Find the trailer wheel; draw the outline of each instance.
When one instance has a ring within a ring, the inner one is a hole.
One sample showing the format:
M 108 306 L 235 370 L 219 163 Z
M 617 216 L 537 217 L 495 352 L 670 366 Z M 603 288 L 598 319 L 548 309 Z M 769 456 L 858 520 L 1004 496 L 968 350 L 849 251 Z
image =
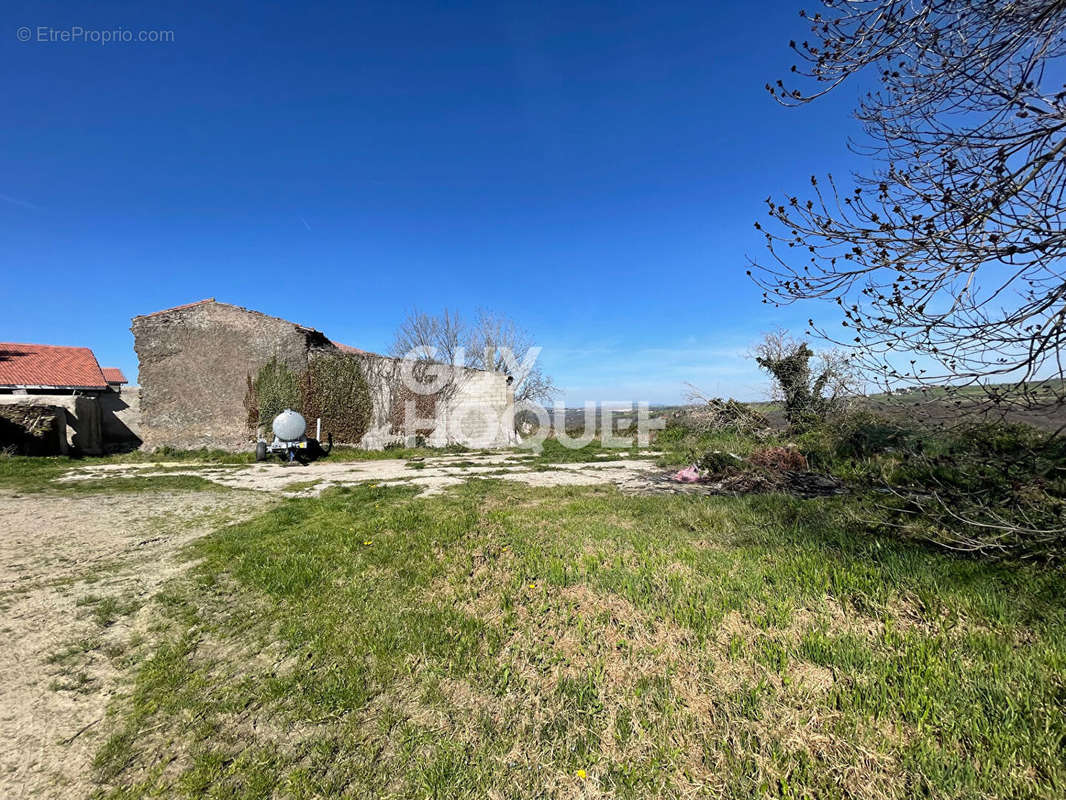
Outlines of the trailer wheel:
M 257 444 L 255 454 L 255 461 L 260 462 L 267 460 L 267 444 L 260 440 Z

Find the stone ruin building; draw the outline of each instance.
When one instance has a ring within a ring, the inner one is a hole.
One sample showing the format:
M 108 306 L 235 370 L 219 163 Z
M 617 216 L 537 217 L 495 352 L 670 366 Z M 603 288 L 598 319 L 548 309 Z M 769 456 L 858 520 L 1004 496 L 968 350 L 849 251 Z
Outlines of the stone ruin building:
M 446 391 L 415 398 L 400 379 L 402 361 L 338 344 L 317 330 L 211 298 L 133 318 L 131 327 L 139 360 L 140 404 L 140 434 L 148 450 L 164 446 L 180 449 L 217 448 L 233 451 L 253 448 L 257 432 L 254 412 L 249 410 L 249 396 L 258 373 L 267 365 L 281 364 L 296 376 L 311 376 L 317 359 L 339 358 L 357 359 L 369 390 L 369 411 L 358 442 L 335 438 L 336 443 L 375 449 L 391 444 L 417 441 L 432 446 L 459 444 L 475 448 L 507 447 L 515 443 L 513 391 L 508 378 L 501 373 L 434 365 L 448 376 Z M 413 430 L 404 412 L 413 409 L 421 423 Z M 315 435 L 315 417 L 308 418 L 308 436 Z M 322 438 L 330 432 L 328 420 L 323 420 Z

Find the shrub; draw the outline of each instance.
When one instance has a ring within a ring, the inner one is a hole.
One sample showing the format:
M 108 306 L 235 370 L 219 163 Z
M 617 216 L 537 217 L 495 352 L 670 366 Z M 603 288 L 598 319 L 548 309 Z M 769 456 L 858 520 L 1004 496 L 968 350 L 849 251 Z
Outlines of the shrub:
M 902 451 L 909 447 L 921 448 L 921 438 L 880 416 L 867 411 L 834 414 L 808 428 L 795 439 L 798 449 L 805 455 L 810 466 L 820 469 L 831 469 L 838 466 L 841 459 L 866 459 L 889 452 Z
M 707 475 L 725 475 L 737 473 L 743 468 L 743 460 L 735 454 L 716 450 L 709 450 L 694 461 L 700 472 Z
M 806 431 L 794 438 L 797 449 L 806 457 L 809 467 L 824 470 L 829 470 L 836 464 L 839 441 L 839 436 L 837 432 L 824 425 Z
M 836 455 L 847 458 L 866 458 L 906 447 L 909 441 L 908 432 L 898 425 L 880 416 L 867 411 L 859 411 L 845 416 L 840 425 L 836 427 Z
M 956 550 L 979 554 L 1057 560 L 1066 554 L 1066 442 L 1024 425 L 996 423 L 980 423 L 910 441 L 897 462 L 883 476 L 889 492 L 880 506 L 887 514 L 887 522 L 917 536 Z
M 655 438 L 655 445 L 665 447 L 680 444 L 686 435 L 686 429 L 682 426 L 671 422 L 662 430 L 658 432 Z

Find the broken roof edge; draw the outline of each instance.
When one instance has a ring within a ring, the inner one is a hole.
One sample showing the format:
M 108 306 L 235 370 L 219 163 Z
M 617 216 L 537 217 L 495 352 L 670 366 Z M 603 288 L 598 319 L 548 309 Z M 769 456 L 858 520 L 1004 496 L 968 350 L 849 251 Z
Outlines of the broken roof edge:
M 219 301 L 213 297 L 180 305 L 133 317 L 132 321 L 156 317 L 187 310 L 209 304 L 226 307 L 290 325 L 300 330 L 321 336 L 329 342 L 328 338 L 321 330 L 256 310 L 230 303 Z
M 387 355 L 365 350 L 333 340 L 317 329 L 249 308 L 216 300 L 213 296 L 197 301 L 133 317 L 133 320 L 151 318 L 175 312 L 179 312 L 208 304 L 213 304 L 234 309 L 291 325 L 298 329 L 320 337 L 327 343 L 342 353 L 369 356 L 389 360 L 404 360 L 400 357 Z M 463 365 L 461 368 L 466 371 L 477 372 L 491 372 L 480 368 Z

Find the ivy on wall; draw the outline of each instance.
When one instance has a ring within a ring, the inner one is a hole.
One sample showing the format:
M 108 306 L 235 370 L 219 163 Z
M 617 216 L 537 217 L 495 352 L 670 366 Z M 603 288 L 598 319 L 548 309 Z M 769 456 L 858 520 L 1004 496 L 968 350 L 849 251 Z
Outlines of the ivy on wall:
M 300 409 L 303 396 L 301 376 L 275 357 L 260 369 L 254 379 L 249 384 L 249 393 L 250 397 L 246 397 L 245 406 L 249 413 L 249 422 L 251 422 L 253 410 L 260 426 L 264 427 L 269 431 L 271 423 L 276 416 L 287 408 L 292 409 Z
M 315 419 L 322 418 L 322 435 L 331 434 L 339 443 L 358 444 L 370 428 L 374 417 L 374 403 L 367 375 L 371 367 L 361 355 L 325 350 L 311 351 L 306 372 L 296 372 L 274 357 L 253 376 L 248 376 L 244 403 L 248 428 L 253 431 L 259 426 L 268 437 L 274 417 L 286 408 L 300 410 L 313 436 Z M 407 403 L 413 403 L 415 413 L 420 420 L 435 420 L 441 393 L 416 393 L 405 386 L 398 364 L 386 362 L 372 371 L 375 384 L 387 386 L 390 405 L 384 412 L 388 414 L 391 433 L 428 436 L 435 427 L 419 426 L 414 432 L 406 429 Z
M 246 425 L 249 431 L 255 432 L 259 424 L 259 414 L 258 401 L 255 390 L 255 386 L 251 374 L 246 377 L 246 391 L 243 403 L 246 414 Z
M 370 427 L 373 415 L 373 402 L 360 355 L 319 351 L 311 355 L 303 384 L 303 413 L 309 425 L 313 425 L 315 419 L 321 418 L 323 434 L 329 433 L 341 443 L 358 444 Z

